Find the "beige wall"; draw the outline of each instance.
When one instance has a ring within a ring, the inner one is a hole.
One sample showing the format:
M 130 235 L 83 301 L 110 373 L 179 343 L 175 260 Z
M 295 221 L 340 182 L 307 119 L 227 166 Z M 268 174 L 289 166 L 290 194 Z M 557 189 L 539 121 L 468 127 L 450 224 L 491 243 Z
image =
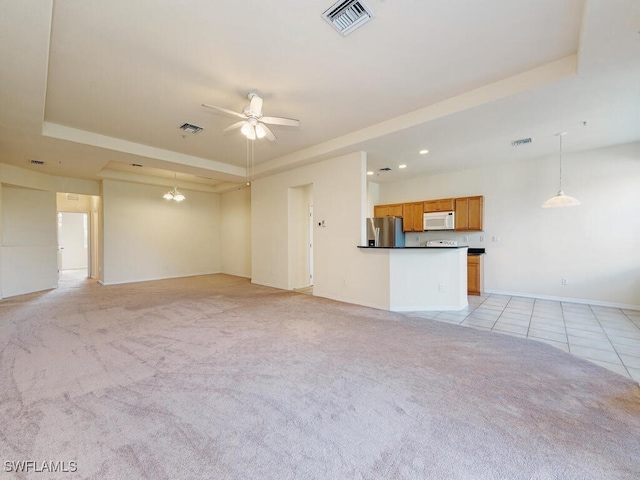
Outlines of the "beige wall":
M 637 245 L 640 238 L 640 142 L 613 147 L 563 155 L 563 186 L 566 193 L 581 200 L 582 206 L 557 209 L 541 209 L 540 204 L 556 193 L 558 184 L 558 156 L 530 161 L 413 179 L 379 186 L 380 204 L 472 195 L 485 195 L 484 232 L 467 234 L 470 246 L 486 247 L 487 253 L 484 257 L 485 291 L 583 301 L 640 308 L 640 250 Z M 464 242 L 464 233 L 407 234 L 408 245 L 431 238 L 454 238 Z M 568 285 L 562 285 L 562 277 L 568 278 Z
M 92 197 L 87 195 L 73 194 L 58 192 L 57 191 L 56 196 L 57 211 L 62 212 L 71 212 L 88 213 L 92 211 Z
M 289 214 L 289 197 L 290 189 L 313 184 L 314 221 L 314 295 L 358 304 L 384 307 L 388 302 L 388 288 L 384 290 L 384 281 L 377 281 L 378 265 L 357 248 L 364 240 L 364 228 L 367 209 L 366 180 L 366 155 L 362 152 L 356 152 L 254 181 L 252 188 L 252 282 L 287 289 L 293 288 L 289 254 L 290 240 L 291 218 Z
M 49 289 L 57 286 L 57 266 L 56 193 L 60 191 L 89 195 L 98 195 L 100 186 L 99 182 L 61 177 L 41 173 L 5 164 L 0 164 L 0 235 L 2 242 L 0 253 L 0 298 Z
M 247 187 L 225 193 L 220 195 L 220 253 L 221 271 L 227 274 L 250 278 L 251 274 L 251 189 Z
M 220 196 L 215 194 L 183 190 L 187 200 L 180 203 L 163 199 L 166 188 L 111 180 L 103 180 L 103 270 L 102 281 L 106 284 L 123 283 L 221 272 L 220 251 Z
M 55 193 L 51 192 L 3 185 L 1 192 L 2 197 L 0 214 L 1 224 L 1 257 L 2 297 L 8 297 L 57 287 L 57 255 L 56 212 Z

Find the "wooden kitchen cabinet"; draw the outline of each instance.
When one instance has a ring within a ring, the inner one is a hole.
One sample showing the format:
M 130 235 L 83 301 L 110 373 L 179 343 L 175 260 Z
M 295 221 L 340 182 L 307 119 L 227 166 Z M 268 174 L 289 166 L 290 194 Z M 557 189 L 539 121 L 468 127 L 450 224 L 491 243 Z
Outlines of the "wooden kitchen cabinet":
M 379 217 L 394 216 L 399 217 L 403 217 L 403 204 L 390 204 L 386 205 L 378 205 L 374 206 L 374 217 L 378 218 Z
M 430 212 L 449 211 L 454 211 L 454 199 L 449 198 L 447 199 L 442 199 L 430 200 L 424 201 L 424 213 Z
M 423 226 L 424 202 L 414 202 L 412 203 L 403 204 L 403 232 L 423 232 Z
M 481 295 L 481 287 L 482 289 L 481 280 L 482 277 L 481 272 L 481 255 L 469 255 L 467 258 L 467 289 L 468 295 Z
M 455 231 L 482 231 L 483 227 L 483 196 L 476 196 L 472 197 L 455 198 Z

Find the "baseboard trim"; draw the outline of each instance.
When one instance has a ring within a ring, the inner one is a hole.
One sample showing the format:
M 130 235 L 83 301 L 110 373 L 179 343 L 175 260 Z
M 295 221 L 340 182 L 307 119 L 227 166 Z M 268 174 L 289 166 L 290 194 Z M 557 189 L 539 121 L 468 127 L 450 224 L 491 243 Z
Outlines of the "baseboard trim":
M 572 303 L 585 304 L 598 306 L 618 308 L 630 310 L 636 310 L 640 311 L 640 305 L 624 304 L 612 302 L 608 302 L 586 299 L 545 295 L 497 290 L 486 290 L 482 293 L 491 294 L 504 295 L 531 298 L 536 298 L 545 300 L 558 301 Z
M 392 307 L 389 311 L 396 312 L 409 312 L 432 311 L 459 311 L 464 309 L 468 307 L 468 303 L 462 306 L 423 306 L 401 307 Z
M 356 301 L 355 299 L 351 298 L 340 297 L 340 296 L 327 295 L 322 292 L 316 292 L 314 288 L 313 296 L 321 298 L 325 298 L 331 300 L 349 304 L 354 305 L 381 310 L 390 311 L 388 305 L 384 305 L 366 302 Z
M 220 274 L 223 272 L 217 271 L 213 272 L 209 272 L 195 273 L 183 275 L 179 275 L 162 277 L 155 277 L 140 279 L 133 279 L 121 281 L 113 282 L 105 282 L 99 281 L 100 284 L 105 286 L 114 285 L 118 285 L 143 282 L 163 280 L 173 279 L 184 278 L 207 275 Z

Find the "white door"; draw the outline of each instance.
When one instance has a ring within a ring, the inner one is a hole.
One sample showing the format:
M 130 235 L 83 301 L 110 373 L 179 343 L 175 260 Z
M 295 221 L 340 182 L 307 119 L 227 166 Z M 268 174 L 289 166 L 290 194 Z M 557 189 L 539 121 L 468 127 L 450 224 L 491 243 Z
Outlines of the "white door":
M 59 227 L 59 251 L 61 254 L 61 270 L 78 269 L 88 269 L 88 234 L 87 213 L 59 212 Z

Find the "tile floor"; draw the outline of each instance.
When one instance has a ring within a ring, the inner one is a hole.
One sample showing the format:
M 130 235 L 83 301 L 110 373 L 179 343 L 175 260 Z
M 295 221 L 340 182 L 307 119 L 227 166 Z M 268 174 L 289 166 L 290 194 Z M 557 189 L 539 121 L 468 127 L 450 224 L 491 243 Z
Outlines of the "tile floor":
M 526 338 L 546 343 L 604 367 L 634 380 L 640 382 L 640 311 L 522 297 L 490 294 L 477 297 L 469 296 L 469 306 L 462 311 L 440 312 L 414 312 L 410 314 L 444 322 Z

